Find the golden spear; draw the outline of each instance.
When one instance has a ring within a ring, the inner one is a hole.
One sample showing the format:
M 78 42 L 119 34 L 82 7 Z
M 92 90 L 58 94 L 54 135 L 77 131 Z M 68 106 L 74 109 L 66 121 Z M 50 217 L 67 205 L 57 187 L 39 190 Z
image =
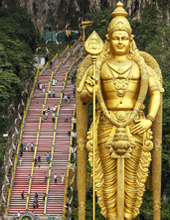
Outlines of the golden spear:
M 95 125 L 96 111 L 95 107 L 96 103 L 95 91 L 96 89 L 96 78 L 95 69 L 97 57 L 102 51 L 103 49 L 103 42 L 99 36 L 94 30 L 92 33 L 86 41 L 84 46 L 85 46 L 86 51 L 91 55 L 92 63 L 92 77 L 94 81 L 93 88 L 93 133 L 92 131 L 93 137 L 93 220 L 95 220 L 95 153 L 96 145 L 95 141 L 96 137 L 96 129 Z

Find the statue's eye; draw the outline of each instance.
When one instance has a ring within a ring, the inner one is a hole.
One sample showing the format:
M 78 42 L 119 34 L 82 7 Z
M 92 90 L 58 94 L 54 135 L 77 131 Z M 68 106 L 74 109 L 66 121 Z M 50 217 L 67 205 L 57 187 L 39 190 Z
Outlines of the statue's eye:
M 119 40 L 119 38 L 118 37 L 114 37 L 111 39 L 115 40 Z
M 123 37 L 122 40 L 128 40 L 128 38 L 127 37 Z

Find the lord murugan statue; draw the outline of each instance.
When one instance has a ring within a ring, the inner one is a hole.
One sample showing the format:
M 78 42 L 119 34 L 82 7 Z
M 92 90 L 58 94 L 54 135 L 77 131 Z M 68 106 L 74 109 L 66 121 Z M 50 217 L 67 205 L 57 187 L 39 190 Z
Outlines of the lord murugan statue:
M 163 90 L 162 85 L 162 75 L 158 64 L 154 58 L 150 55 L 137 49 L 131 27 L 127 19 L 127 12 L 123 9 L 123 4 L 119 2 L 112 14 L 113 18 L 108 27 L 108 33 L 104 44 L 96 32 L 92 33 L 85 43 L 85 48 L 89 53 L 82 62 L 78 70 L 76 83 L 77 93 L 77 151 L 78 159 L 77 163 L 78 175 L 77 182 L 78 186 L 79 220 L 85 220 L 86 174 L 86 148 L 88 151 L 88 159 L 93 171 L 93 178 L 95 182 L 95 190 L 102 215 L 107 219 L 114 220 L 133 219 L 139 215 L 148 174 L 151 161 L 152 160 L 153 207 L 154 219 L 160 219 L 160 195 L 161 161 L 161 157 L 162 95 Z M 95 110 L 92 124 L 87 132 L 87 123 L 88 103 L 93 100 Z M 144 114 L 144 100 L 149 93 L 149 101 L 147 115 Z

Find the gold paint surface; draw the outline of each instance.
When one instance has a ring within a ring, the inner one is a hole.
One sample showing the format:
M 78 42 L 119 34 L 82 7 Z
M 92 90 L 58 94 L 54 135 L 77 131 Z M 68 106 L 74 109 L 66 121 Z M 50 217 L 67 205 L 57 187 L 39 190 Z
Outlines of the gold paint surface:
M 98 198 L 98 203 L 101 209 L 100 212 L 106 219 L 113 220 L 130 220 L 136 218 L 139 214 L 148 174 L 148 171 L 152 157 L 152 164 L 153 202 L 154 220 L 160 220 L 160 202 L 161 180 L 161 154 L 162 144 L 161 139 L 162 133 L 161 129 L 162 121 L 162 94 L 163 90 L 162 85 L 162 76 L 159 66 L 154 58 L 147 53 L 138 51 L 135 42 L 133 38 L 131 26 L 126 18 L 127 13 L 123 8 L 123 4 L 119 2 L 116 9 L 112 12 L 113 18 L 109 24 L 107 37 L 104 46 L 96 32 L 93 32 L 86 42 L 85 47 L 89 55 L 82 62 L 78 70 L 76 82 L 77 92 L 76 97 L 77 113 L 78 173 L 78 182 L 79 220 L 85 220 L 86 166 L 86 148 L 89 152 L 88 159 L 92 168 L 96 194 Z M 91 100 L 95 101 L 95 95 L 97 99 L 96 111 L 90 128 L 87 132 L 87 122 L 88 104 Z M 145 108 L 143 104 L 147 93 L 150 95 L 148 110 L 148 117 L 145 116 L 143 110 Z

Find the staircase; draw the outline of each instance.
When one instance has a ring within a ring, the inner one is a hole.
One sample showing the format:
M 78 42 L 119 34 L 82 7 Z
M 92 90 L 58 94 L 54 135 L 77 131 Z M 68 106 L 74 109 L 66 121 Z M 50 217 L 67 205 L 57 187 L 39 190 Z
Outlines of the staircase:
M 51 84 L 51 91 L 55 90 L 55 97 L 51 96 L 46 99 L 46 93 L 36 87 L 29 109 L 26 120 L 22 137 L 22 143 L 29 143 L 28 151 L 23 152 L 21 167 L 19 164 L 16 169 L 14 183 L 12 188 L 11 197 L 8 210 L 8 219 L 14 215 L 17 216 L 19 210 L 22 216 L 27 211 L 32 213 L 36 216 L 43 218 L 42 216 L 46 215 L 51 217 L 62 216 L 63 214 L 63 207 L 65 188 L 65 184 L 61 182 L 61 172 L 66 176 L 67 165 L 69 156 L 70 137 L 67 132 L 71 129 L 72 120 L 71 119 L 73 114 L 75 102 L 75 98 L 73 95 L 73 90 L 74 84 L 71 83 L 71 80 L 67 80 L 66 86 L 63 86 L 66 72 L 75 60 L 82 54 L 81 50 L 76 54 L 69 58 L 65 65 L 62 65 L 60 69 L 56 72 L 58 65 L 69 55 L 69 50 L 64 56 L 57 59 L 52 65 L 52 69 L 48 68 L 46 70 L 43 74 L 39 76 L 39 80 L 47 89 L 50 84 L 51 75 L 54 70 L 54 77 L 58 82 L 54 85 Z M 49 173 L 50 166 L 46 158 L 46 153 L 51 151 L 53 143 L 53 139 L 55 139 L 54 153 L 52 156 L 52 162 L 51 173 L 49 182 L 49 186 L 44 177 L 45 173 Z M 58 115 L 56 136 L 54 137 L 55 124 L 52 120 L 52 108 L 61 101 L 60 111 L 58 111 Z M 41 115 L 44 102 L 46 102 L 46 109 L 50 106 L 50 112 L 47 119 L 40 120 Z M 38 195 L 38 208 L 33 209 L 33 203 L 36 192 Z M 63 90 L 65 95 L 70 96 L 70 104 L 61 99 Z M 38 143 L 36 149 L 37 151 L 32 152 L 30 146 L 32 142 L 35 144 L 37 140 L 38 137 Z M 36 157 L 41 156 L 41 162 L 35 166 L 34 159 Z M 43 198 L 48 189 L 47 205 L 43 199 Z M 54 182 L 54 174 L 57 174 L 57 183 Z M 28 178 L 32 171 L 32 181 L 29 181 Z M 21 194 L 24 191 L 25 200 L 21 198 Z M 71 50 L 74 52 L 78 46 L 77 46 Z M 78 68 L 75 66 L 72 71 L 73 72 Z M 40 132 L 39 129 L 39 121 L 41 121 Z M 27 197 L 29 190 L 30 188 L 30 193 Z M 68 121 L 64 122 L 67 117 Z
M 72 121 L 71 121 L 74 109 L 75 102 L 75 98 L 73 95 L 73 90 L 74 86 L 71 82 L 71 80 L 68 80 L 65 88 L 64 93 L 66 96 L 70 95 L 70 103 L 63 101 L 60 112 L 60 116 L 58 122 L 57 132 L 56 139 L 56 144 L 54 152 L 54 159 L 52 169 L 52 176 L 50 184 L 50 188 L 49 193 L 47 209 L 47 215 L 54 217 L 59 214 L 61 216 L 62 216 L 63 210 L 63 206 L 65 189 L 65 185 L 61 183 L 61 175 L 63 172 L 66 177 L 67 166 L 69 153 L 70 137 L 68 133 L 71 129 Z M 55 172 L 57 175 L 57 184 L 55 184 L 54 179 L 54 177 L 53 179 Z M 73 72 L 75 71 L 77 67 L 73 68 Z M 68 119 L 67 123 L 64 119 Z M 56 192 L 55 194 L 53 193 Z

